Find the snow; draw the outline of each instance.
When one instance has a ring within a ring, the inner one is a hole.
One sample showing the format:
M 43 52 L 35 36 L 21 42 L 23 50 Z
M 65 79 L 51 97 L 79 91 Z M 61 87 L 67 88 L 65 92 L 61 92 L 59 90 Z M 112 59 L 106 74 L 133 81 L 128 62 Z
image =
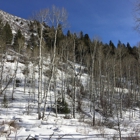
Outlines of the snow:
M 30 22 L 30 20 L 26 20 L 22 18 L 15 16 L 1 10 L 0 11 L 0 16 L 3 21 L 4 25 L 7 21 L 11 27 L 13 35 L 15 35 L 18 30 L 20 29 L 27 40 L 28 38 L 29 40 L 30 35 L 29 31 L 27 30 L 29 30 L 29 26 L 28 25 Z
M 16 31 L 14 30 L 12 30 L 12 34 L 16 34 Z
M 58 117 L 54 116 L 56 115 L 48 109 L 45 113 L 45 118 L 42 120 L 38 120 L 37 109 L 37 89 L 35 89 L 35 95 L 31 94 L 32 89 L 26 86 L 26 91 L 24 95 L 23 83 L 22 82 L 21 86 L 15 88 L 14 98 L 15 100 L 11 100 L 12 85 L 9 85 L 5 93 L 7 95 L 8 103 L 8 107 L 4 108 L 1 104 L 0 113 L 0 120 L 1 124 L 0 126 L 1 140 L 24 140 L 30 137 L 30 138 L 34 137 L 39 140 L 54 139 L 65 139 L 65 140 L 69 139 L 74 140 L 78 139 L 99 140 L 105 140 L 109 138 L 112 140 L 113 136 L 119 137 L 118 132 L 118 128 L 117 124 L 114 128 L 108 128 L 104 126 L 97 125 L 93 127 L 91 126 L 93 113 L 89 111 L 88 101 L 85 99 L 83 102 L 84 122 L 79 119 L 83 115 L 76 113 L 77 119 L 72 118 L 66 119 L 64 114 L 58 114 Z M 122 113 L 124 118 L 121 119 L 121 130 L 122 136 L 126 136 L 133 135 L 140 131 L 139 109 L 134 110 L 130 110 L 132 111 L 131 115 L 129 109 Z M 4 66 L 5 74 L 13 75 L 16 67 L 17 61 L 13 62 L 5 62 Z M 24 77 L 23 71 L 26 66 L 23 64 L 19 63 L 17 73 L 17 79 L 19 79 L 23 82 L 24 81 L 25 75 Z M 50 90 L 47 100 L 49 107 L 54 101 L 54 92 Z M 58 69 L 57 77 L 58 85 L 61 85 L 62 80 L 60 80 L 62 74 L 65 75 L 65 73 Z M 99 113 L 95 112 L 96 123 L 103 121 L 104 117 Z M 85 86 L 89 78 L 87 74 L 83 74 L 81 77 L 83 85 Z M 30 72 L 29 76 L 30 78 L 33 71 L 33 65 L 31 62 L 28 67 L 29 67 Z M 12 126 L 8 126 L 10 121 L 14 121 L 16 127 Z M 110 121 L 117 122 L 117 118 L 110 118 Z M 36 67 L 35 77 L 37 78 L 38 76 L 37 72 L 38 68 Z M 13 59 L 12 56 L 8 55 L 7 58 L 9 60 Z M 50 62 L 48 60 L 43 64 L 45 65 Z M 80 65 L 76 65 L 76 69 L 78 69 Z M 129 90 L 124 89 L 125 94 Z M 116 88 L 116 91 L 120 91 L 121 89 Z M 70 100 L 68 98 L 67 101 L 71 104 Z M 36 100 L 32 100 L 33 95 Z M 4 132 L 8 132 L 9 136 Z M 2 95 L 0 98 L 2 101 Z M 28 111 L 29 104 L 30 107 Z M 43 79 L 45 78 L 43 75 Z

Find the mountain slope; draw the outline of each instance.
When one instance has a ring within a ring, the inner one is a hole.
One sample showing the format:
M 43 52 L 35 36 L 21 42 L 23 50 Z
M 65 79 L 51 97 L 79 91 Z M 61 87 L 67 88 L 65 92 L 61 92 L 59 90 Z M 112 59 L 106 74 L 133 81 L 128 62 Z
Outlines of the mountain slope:
M 30 20 L 28 20 L 15 16 L 1 10 L 0 11 L 0 18 L 4 24 L 5 24 L 7 21 L 10 26 L 12 30 L 12 32 L 14 35 L 17 31 L 18 30 L 20 29 L 23 35 L 27 38 L 28 38 L 29 34 L 29 26 Z

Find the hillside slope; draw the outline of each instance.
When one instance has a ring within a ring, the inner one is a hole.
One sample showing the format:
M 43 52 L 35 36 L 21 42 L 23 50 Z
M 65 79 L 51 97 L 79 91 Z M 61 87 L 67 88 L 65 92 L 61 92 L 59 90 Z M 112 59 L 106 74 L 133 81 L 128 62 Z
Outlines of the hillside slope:
M 28 20 L 15 16 L 1 10 L 0 11 L 0 19 L 2 19 L 2 22 L 5 24 L 7 21 L 10 26 L 12 30 L 13 34 L 14 34 L 20 29 L 23 35 L 27 38 L 28 38 L 29 34 L 29 26 L 30 20 Z

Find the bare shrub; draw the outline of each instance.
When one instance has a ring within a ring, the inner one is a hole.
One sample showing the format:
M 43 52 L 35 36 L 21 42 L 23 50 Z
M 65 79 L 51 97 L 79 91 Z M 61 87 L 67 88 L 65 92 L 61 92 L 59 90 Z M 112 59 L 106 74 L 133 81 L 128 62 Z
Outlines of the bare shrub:
M 133 136 L 133 134 L 129 134 L 131 135 L 127 137 L 126 140 L 140 140 L 140 137 L 138 136 Z
M 2 103 L 2 107 L 7 108 L 8 108 L 8 100 L 6 94 L 4 94 L 4 95 L 1 105 Z
M 71 118 L 70 114 L 65 114 L 64 119 L 71 119 Z
M 84 122 L 85 120 L 85 114 L 80 113 L 80 116 L 78 120 L 80 122 Z
M 3 121 L 0 126 L 0 136 L 10 137 L 9 136 L 13 131 L 16 135 L 18 129 L 20 128 L 18 124 L 15 120 L 11 120 L 9 121 Z
M 105 130 L 104 127 L 99 127 L 99 131 L 103 138 L 104 138 L 105 134 Z
M 8 122 L 8 125 L 16 129 L 19 129 L 20 128 L 18 124 L 15 120 L 11 120 L 13 121 Z

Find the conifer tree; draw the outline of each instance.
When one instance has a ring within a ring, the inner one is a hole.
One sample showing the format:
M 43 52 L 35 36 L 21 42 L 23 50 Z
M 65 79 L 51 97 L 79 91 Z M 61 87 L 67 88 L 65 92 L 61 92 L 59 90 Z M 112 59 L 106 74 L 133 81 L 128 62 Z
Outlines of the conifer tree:
M 39 44 L 38 37 L 36 36 L 32 33 L 30 37 L 30 39 L 28 43 L 29 46 L 33 49 Z
M 0 20 L 0 40 L 3 40 L 3 28 L 4 26 L 1 19 Z
M 13 36 L 11 28 L 9 24 L 8 25 L 8 21 L 3 28 L 3 38 L 6 43 L 7 44 L 11 44 L 12 42 Z
M 70 37 L 71 35 L 71 33 L 69 29 L 67 32 L 67 37 Z
M 18 30 L 14 38 L 14 43 L 13 44 L 14 50 L 19 50 L 19 40 L 18 42 L 19 39 L 24 41 L 24 37 L 21 32 L 22 31 Z

